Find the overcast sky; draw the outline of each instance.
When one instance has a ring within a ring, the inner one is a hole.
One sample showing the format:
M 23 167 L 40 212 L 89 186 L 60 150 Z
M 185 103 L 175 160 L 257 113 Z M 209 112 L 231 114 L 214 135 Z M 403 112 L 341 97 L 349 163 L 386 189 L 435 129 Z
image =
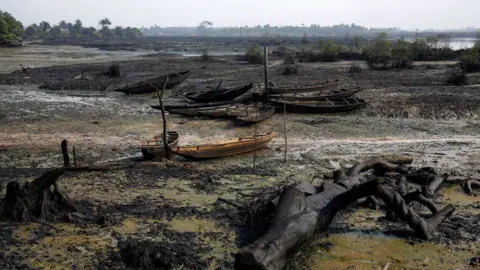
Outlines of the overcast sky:
M 480 0 L 108 0 L 107 0 L 0 0 L 0 8 L 11 13 L 26 25 L 39 22 L 45 20 L 51 23 L 57 23 L 63 19 L 69 21 L 80 19 L 88 26 L 96 26 L 100 18 L 107 17 L 112 21 L 113 25 L 130 26 L 150 26 L 156 24 L 160 26 L 195 26 L 203 20 L 210 20 L 215 26 L 272 25 L 308 25 L 313 24 L 330 25 L 343 23 L 347 24 L 354 23 L 370 27 L 399 27 L 405 29 L 446 29 L 461 28 L 469 26 L 480 27 L 479 11 L 480 7 Z

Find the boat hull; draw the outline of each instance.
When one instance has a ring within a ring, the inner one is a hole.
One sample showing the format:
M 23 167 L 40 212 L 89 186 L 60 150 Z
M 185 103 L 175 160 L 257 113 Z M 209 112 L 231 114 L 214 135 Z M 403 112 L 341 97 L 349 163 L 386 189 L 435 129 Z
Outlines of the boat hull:
M 204 93 L 205 96 L 185 95 L 183 96 L 186 98 L 192 101 L 197 103 L 216 102 L 221 101 L 232 100 L 244 94 L 253 88 L 253 84 L 248 84 L 250 85 L 246 85 L 232 89 L 228 90 L 220 90 L 222 91 L 215 90 L 209 91 L 210 94 Z
M 306 87 L 294 87 L 290 88 L 286 87 L 278 88 L 268 88 L 268 93 L 271 94 L 288 94 L 303 93 L 314 92 L 331 90 L 335 89 L 343 83 L 340 81 L 335 81 L 335 82 L 323 85 L 310 86 Z
M 264 148 L 271 141 L 275 135 L 275 133 L 269 133 L 264 135 L 259 135 L 255 138 L 239 138 L 239 140 L 235 142 L 205 145 L 191 146 L 179 146 L 172 148 L 172 152 L 177 155 L 184 157 L 184 158 L 197 160 L 202 159 L 207 159 L 218 158 L 242 154 Z
M 167 77 L 169 77 L 169 80 L 165 88 L 171 88 L 181 83 L 188 78 L 191 72 L 189 71 L 182 71 L 184 72 L 175 73 L 162 76 L 148 80 L 139 82 L 135 84 L 127 86 L 126 87 L 113 90 L 113 91 L 120 92 L 131 95 L 139 94 L 143 94 L 154 93 L 156 90 L 150 86 L 150 84 L 159 89 L 163 88 L 163 84 L 164 84 Z
M 325 103 L 321 105 L 306 104 L 287 102 L 284 106 L 284 102 L 279 100 L 271 100 L 271 103 L 277 107 L 277 108 L 282 109 L 285 107 L 288 112 L 295 113 L 319 113 L 321 114 L 336 113 L 352 111 L 366 106 L 369 103 L 365 101 L 358 101 L 354 103 L 346 104 L 344 103 L 335 105 L 326 105 Z
M 163 145 L 163 142 L 161 138 L 161 134 L 157 138 L 152 141 L 147 142 L 150 143 L 154 143 L 152 144 L 143 145 L 139 148 L 141 148 L 141 152 L 145 160 L 151 160 L 159 157 L 161 158 L 165 156 L 165 149 Z M 174 147 L 178 146 L 179 136 L 178 132 L 174 131 L 172 132 L 167 132 L 168 136 L 167 140 L 170 147 Z

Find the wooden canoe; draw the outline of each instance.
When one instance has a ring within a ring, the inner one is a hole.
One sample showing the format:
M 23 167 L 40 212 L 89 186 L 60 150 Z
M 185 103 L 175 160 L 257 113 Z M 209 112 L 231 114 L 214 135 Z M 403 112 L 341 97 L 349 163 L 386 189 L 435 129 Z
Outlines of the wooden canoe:
M 345 112 L 355 110 L 366 106 L 369 103 L 361 99 L 353 98 L 348 99 L 336 100 L 331 100 L 327 99 L 323 101 L 287 101 L 285 105 L 288 112 L 297 113 L 334 113 Z M 284 101 L 279 99 L 273 99 L 269 101 L 278 108 L 284 109 Z
M 147 160 L 151 160 L 157 157 L 164 157 L 165 153 L 163 142 L 162 135 L 161 135 L 154 137 L 152 141 L 147 141 L 147 144 L 140 147 L 141 149 L 142 154 L 146 161 Z M 167 141 L 169 146 L 172 147 L 176 147 L 178 144 L 179 139 L 179 135 L 177 131 L 172 131 L 167 133 Z
M 340 85 L 341 85 L 342 81 L 338 80 L 334 82 L 322 85 L 307 86 L 301 87 L 296 86 L 288 87 L 280 87 L 282 88 L 274 87 L 269 87 L 268 90 L 269 94 L 286 94 L 284 93 L 290 94 L 301 93 L 314 92 L 332 90 L 336 88 Z
M 215 106 L 231 105 L 233 101 L 219 101 L 221 102 L 201 103 L 186 103 L 168 104 L 164 105 L 165 110 L 176 109 L 200 108 L 217 107 Z M 160 106 L 158 105 L 152 105 L 151 108 L 159 110 L 161 110 Z
M 159 89 L 162 89 L 164 83 L 167 77 L 169 78 L 166 88 L 171 88 L 183 82 L 191 73 L 190 71 L 181 71 L 183 72 L 174 73 L 157 77 L 144 81 L 138 82 L 134 84 L 128 85 L 126 87 L 120 88 L 113 90 L 113 91 L 125 93 L 130 95 L 137 94 L 142 94 L 153 93 L 156 91 L 149 84 L 154 86 Z
M 206 159 L 217 158 L 241 154 L 257 150 L 263 148 L 272 140 L 276 133 L 269 133 L 255 136 L 242 138 L 235 140 L 213 144 L 198 145 L 184 146 L 179 146 L 172 148 L 172 152 L 180 156 L 190 159 Z
M 234 106 L 218 107 L 202 109 L 197 112 L 201 115 L 204 115 L 212 117 L 236 117 L 246 112 L 251 112 L 255 110 L 258 105 L 254 104 L 241 104 Z
M 290 101 L 321 101 L 327 99 L 334 100 L 348 98 L 354 95 L 363 90 L 363 88 L 359 87 L 352 90 L 343 89 L 339 90 L 335 90 L 328 93 L 321 91 L 312 95 L 306 95 L 294 94 L 284 95 L 280 94 L 276 95 L 270 95 L 269 97 L 274 99 L 278 99 Z
M 184 108 L 168 109 L 168 112 L 171 114 L 176 114 L 190 116 L 197 116 L 201 115 L 200 111 L 205 110 L 219 110 L 229 108 L 235 108 L 235 105 L 229 104 L 225 105 L 220 105 L 215 107 L 197 108 Z
M 257 111 L 251 112 L 246 112 L 238 116 L 236 120 L 236 124 L 239 125 L 250 125 L 261 122 L 272 117 L 275 112 L 275 107 L 267 106 L 260 106 Z
M 197 103 L 214 102 L 220 101 L 231 100 L 230 101 L 244 94 L 254 87 L 252 83 L 251 84 L 224 90 L 214 90 L 198 93 L 188 93 L 184 94 L 184 97 Z

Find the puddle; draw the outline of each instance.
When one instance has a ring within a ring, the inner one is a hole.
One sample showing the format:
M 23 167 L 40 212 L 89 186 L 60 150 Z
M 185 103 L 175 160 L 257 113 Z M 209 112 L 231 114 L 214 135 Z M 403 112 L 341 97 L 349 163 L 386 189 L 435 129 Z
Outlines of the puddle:
M 465 193 L 463 189 L 460 185 L 454 185 L 454 186 L 442 188 L 440 192 L 449 203 L 464 205 L 469 205 L 473 204 L 480 203 L 480 196 L 471 196 Z

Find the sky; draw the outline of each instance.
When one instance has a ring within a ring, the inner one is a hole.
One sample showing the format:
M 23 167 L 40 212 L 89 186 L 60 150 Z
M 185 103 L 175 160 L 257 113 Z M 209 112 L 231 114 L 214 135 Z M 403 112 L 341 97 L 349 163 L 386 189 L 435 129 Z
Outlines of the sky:
M 406 30 L 421 29 L 459 29 L 465 27 L 480 27 L 480 21 L 478 14 L 480 7 L 480 0 L 107 0 L 106 0 L 0 0 L 0 9 L 9 12 L 19 20 L 26 25 L 44 20 L 55 24 L 62 20 L 71 21 L 79 18 L 88 26 L 98 26 L 98 21 L 105 17 L 109 18 L 114 26 L 134 26 L 138 27 L 156 25 L 163 26 L 196 26 L 203 20 L 211 21 L 215 27 L 229 26 L 282 25 L 306 25 L 317 24 L 321 25 L 348 24 L 354 23 L 368 27 L 398 27 Z

